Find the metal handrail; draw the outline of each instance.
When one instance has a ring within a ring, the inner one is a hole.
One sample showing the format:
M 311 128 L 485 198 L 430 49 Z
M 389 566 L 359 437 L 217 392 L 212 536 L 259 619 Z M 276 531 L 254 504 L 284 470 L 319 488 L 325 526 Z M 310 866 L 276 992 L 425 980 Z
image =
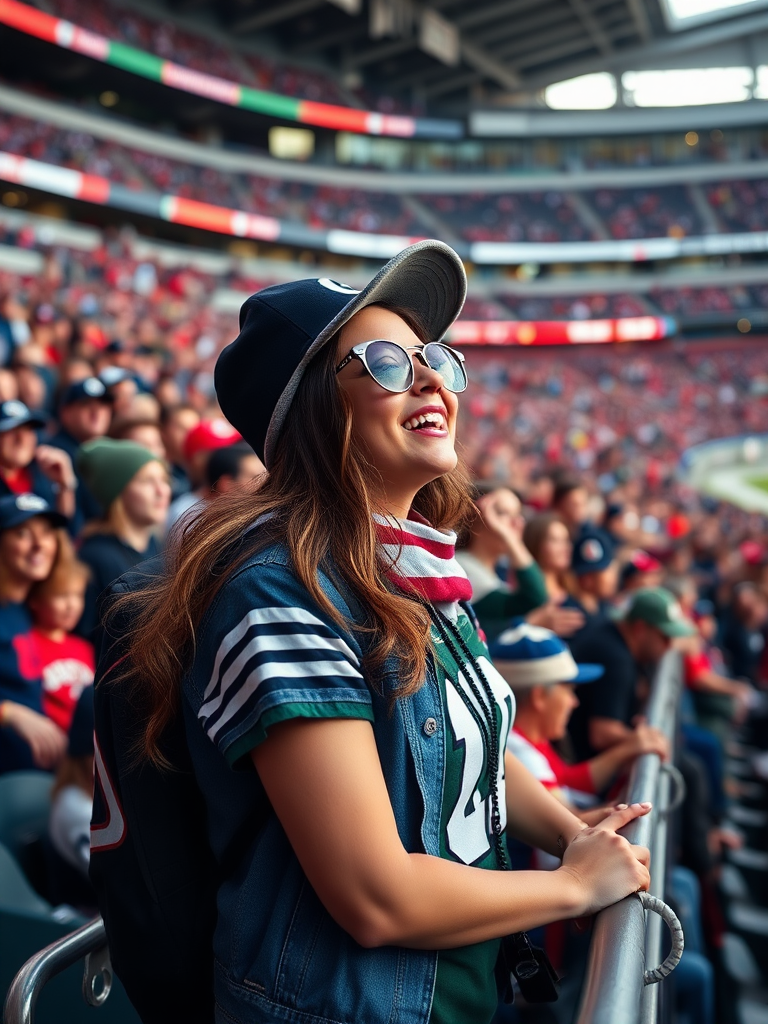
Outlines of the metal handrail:
M 93 1006 L 101 1006 L 108 996 L 112 982 L 112 970 L 109 958 L 106 934 L 102 917 L 97 918 L 46 947 L 31 957 L 15 976 L 7 995 L 3 1011 L 3 1024 L 32 1024 L 36 1002 L 41 991 L 45 984 L 74 964 L 85 958 L 83 993 L 85 1001 Z M 101 977 L 101 988 L 97 990 L 97 981 Z
M 644 987 L 645 963 L 657 964 L 660 958 L 661 940 L 660 920 L 651 915 L 646 929 L 645 911 L 637 899 L 629 897 L 602 911 L 596 916 L 585 981 L 576 1024 L 652 1024 L 657 1020 L 659 985 Z M 637 759 L 630 773 L 625 800 L 629 803 L 652 801 L 654 806 L 652 813 L 636 819 L 623 829 L 622 833 L 632 844 L 648 846 L 652 852 L 650 893 L 663 899 L 666 878 L 667 810 L 670 803 L 669 775 L 661 770 L 661 760 L 657 754 L 647 754 Z M 681 660 L 678 652 L 670 651 L 664 656 L 655 673 L 646 712 L 648 723 L 664 732 L 672 746 L 675 736 L 682 679 Z

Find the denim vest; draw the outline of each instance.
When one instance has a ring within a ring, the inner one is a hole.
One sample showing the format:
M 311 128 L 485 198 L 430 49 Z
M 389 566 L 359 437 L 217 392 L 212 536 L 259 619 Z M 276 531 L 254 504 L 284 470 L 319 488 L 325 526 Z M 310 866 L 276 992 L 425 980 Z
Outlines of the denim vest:
M 308 882 L 251 766 L 234 772 L 197 719 L 217 642 L 233 625 L 232 598 L 249 574 L 258 574 L 259 585 L 279 602 L 288 581 L 296 588 L 289 557 L 283 545 L 275 545 L 257 554 L 225 585 L 200 626 L 195 664 L 184 684 L 184 711 L 188 740 L 198 782 L 206 800 L 210 843 L 221 869 L 217 924 L 214 941 L 217 1024 L 279 1024 L 427 1024 L 430 1016 L 438 953 L 395 947 L 363 948 L 331 918 Z M 397 700 L 391 711 L 387 697 L 398 683 L 398 662 L 393 657 L 374 681 L 366 680 L 373 712 L 373 730 L 401 841 L 408 852 L 440 855 L 439 833 L 445 758 L 445 723 L 437 679 L 430 661 L 425 683 L 414 695 Z M 354 622 L 349 604 L 327 576 L 320 575 L 321 586 L 335 607 Z M 353 633 L 338 631 L 359 658 L 365 654 Z

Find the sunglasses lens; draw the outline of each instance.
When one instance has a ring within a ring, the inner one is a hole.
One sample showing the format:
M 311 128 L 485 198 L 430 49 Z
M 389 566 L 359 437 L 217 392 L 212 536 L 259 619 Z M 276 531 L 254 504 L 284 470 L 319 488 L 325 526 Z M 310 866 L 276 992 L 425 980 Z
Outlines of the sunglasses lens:
M 368 370 L 376 382 L 385 389 L 394 392 L 404 392 L 410 387 L 412 380 L 412 365 L 409 353 L 397 345 L 386 341 L 376 341 L 369 345 L 365 353 Z
M 460 392 L 466 389 L 467 380 L 463 365 L 448 348 L 438 343 L 429 343 L 424 350 L 424 354 L 430 367 L 441 374 L 446 388 L 453 392 Z

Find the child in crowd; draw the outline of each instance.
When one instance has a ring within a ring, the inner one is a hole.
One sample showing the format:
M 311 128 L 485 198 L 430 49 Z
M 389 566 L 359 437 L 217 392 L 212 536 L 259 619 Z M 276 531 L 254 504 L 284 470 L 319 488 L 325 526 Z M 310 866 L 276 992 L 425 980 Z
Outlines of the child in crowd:
M 79 621 L 83 611 L 89 571 L 85 564 L 77 560 L 70 546 L 67 554 L 57 562 L 48 578 L 34 585 L 27 600 L 34 622 L 33 635 L 39 654 L 43 685 L 43 712 L 65 731 L 69 730 L 76 705 L 83 689 L 93 683 L 95 666 L 93 644 L 71 633 Z
M 667 747 L 663 736 L 657 730 L 645 725 L 638 725 L 626 739 L 593 757 L 574 765 L 566 763 L 551 744 L 565 737 L 571 713 L 579 702 L 575 692 L 575 685 L 589 683 L 603 676 L 603 665 L 577 664 L 565 643 L 549 630 L 523 623 L 500 635 L 491 648 L 494 664 L 513 690 L 517 706 L 514 728 L 510 731 L 507 747 L 555 796 L 573 808 L 584 808 L 597 803 L 597 795 L 605 790 L 621 770 L 626 768 L 638 755 L 653 752 L 665 756 Z M 575 810 L 583 820 L 594 825 L 606 815 L 605 809 Z

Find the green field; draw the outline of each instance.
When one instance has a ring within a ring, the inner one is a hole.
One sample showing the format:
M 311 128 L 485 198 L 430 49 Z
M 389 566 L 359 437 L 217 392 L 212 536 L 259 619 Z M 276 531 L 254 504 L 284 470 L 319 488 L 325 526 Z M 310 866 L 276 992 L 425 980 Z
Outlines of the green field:
M 768 475 L 762 475 L 760 476 L 747 477 L 747 482 L 751 485 L 767 492 L 768 492 Z

